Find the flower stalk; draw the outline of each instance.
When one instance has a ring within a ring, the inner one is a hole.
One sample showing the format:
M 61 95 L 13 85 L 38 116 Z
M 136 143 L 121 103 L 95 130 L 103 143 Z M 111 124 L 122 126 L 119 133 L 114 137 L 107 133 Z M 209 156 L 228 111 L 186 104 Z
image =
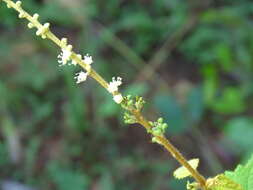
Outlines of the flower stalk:
M 71 64 L 74 65 L 80 65 L 83 69 L 87 71 L 86 73 L 82 71 L 77 74 L 76 78 L 78 83 L 85 81 L 88 76 L 92 77 L 95 80 L 113 96 L 113 100 L 118 104 L 121 104 L 122 108 L 129 112 L 126 116 L 128 123 L 138 123 L 142 125 L 146 130 L 146 131 L 152 135 L 152 141 L 157 143 L 161 145 L 183 166 L 189 171 L 194 179 L 198 182 L 202 189 L 207 190 L 206 179 L 196 170 L 191 166 L 180 152 L 171 143 L 164 135 L 164 131 L 167 127 L 161 119 L 156 122 L 152 123 L 145 119 L 141 112 L 141 108 L 143 107 L 144 101 L 141 97 L 137 99 L 135 105 L 132 104 L 134 103 L 129 97 L 123 97 L 117 88 L 122 84 L 122 79 L 119 77 L 111 79 L 113 81 L 109 83 L 105 80 L 93 69 L 92 70 L 91 64 L 93 61 L 91 57 L 87 55 L 82 60 L 82 56 L 72 51 L 72 45 L 67 44 L 67 39 L 65 38 L 60 39 L 53 34 L 50 30 L 50 24 L 46 23 L 42 25 L 39 21 L 39 15 L 35 14 L 32 16 L 22 9 L 21 5 L 21 1 L 14 2 L 10 0 L 1 0 L 6 3 L 8 8 L 12 8 L 16 10 L 19 14 L 19 18 L 29 20 L 28 28 L 36 28 L 37 30 L 36 34 L 44 39 L 49 39 L 62 49 L 62 53 L 58 56 L 59 60 L 60 66 L 66 65 L 68 61 L 72 61 Z

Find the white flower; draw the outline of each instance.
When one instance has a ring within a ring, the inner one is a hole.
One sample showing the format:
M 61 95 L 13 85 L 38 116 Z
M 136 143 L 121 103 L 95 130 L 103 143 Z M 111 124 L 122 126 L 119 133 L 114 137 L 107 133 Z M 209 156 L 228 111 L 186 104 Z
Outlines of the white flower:
M 112 82 L 109 83 L 107 90 L 111 93 L 117 92 L 118 90 L 118 85 L 119 87 L 122 83 L 122 78 L 121 77 L 117 77 L 117 80 L 114 76 L 112 79 Z
M 62 49 L 62 51 L 58 56 L 58 63 L 60 63 L 60 66 L 66 65 L 68 61 L 69 61 L 72 54 L 72 47 L 71 45 L 67 45 L 69 46 L 65 49 Z
M 84 56 L 84 60 L 83 60 L 85 64 L 90 65 L 94 62 L 93 61 L 92 57 L 87 54 Z
M 77 84 L 82 82 L 86 80 L 88 75 L 88 73 L 86 73 L 82 71 L 76 74 L 77 76 L 73 78 L 77 79 L 76 84 L 77 82 Z
M 113 100 L 118 104 L 120 104 L 123 100 L 123 96 L 120 94 L 115 95 L 113 96 Z

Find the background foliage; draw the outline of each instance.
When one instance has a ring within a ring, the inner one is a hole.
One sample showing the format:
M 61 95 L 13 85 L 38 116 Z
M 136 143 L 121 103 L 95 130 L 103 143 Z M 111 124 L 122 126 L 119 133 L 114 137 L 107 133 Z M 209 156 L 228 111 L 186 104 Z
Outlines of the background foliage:
M 233 169 L 239 161 L 247 159 L 252 152 L 253 140 L 252 96 L 253 92 L 252 76 L 253 70 L 253 25 L 252 21 L 253 3 L 249 0 L 234 1 L 224 0 L 220 1 L 196 0 L 187 1 L 179 0 L 142 0 L 138 1 L 114 0 L 101 1 L 95 0 L 27 0 L 22 4 L 31 13 L 38 12 L 43 22 L 47 21 L 53 24 L 52 30 L 60 37 L 68 37 L 77 51 L 93 55 L 95 69 L 108 80 L 113 76 L 120 76 L 124 78 L 123 93 L 144 96 L 148 103 L 146 114 L 154 120 L 161 114 L 169 125 L 167 134 L 176 146 L 189 158 L 199 157 L 201 159 L 200 170 L 205 176 L 213 176 L 227 169 Z M 121 110 L 113 102 L 111 97 L 92 80 L 77 86 L 73 78 L 73 73 L 79 69 L 72 67 L 58 67 L 56 57 L 59 52 L 52 43 L 38 39 L 34 33 L 26 28 L 25 22 L 18 20 L 15 12 L 1 3 L 0 8 L 0 152 L 0 178 L 3 189 L 11 189 L 15 186 L 35 189 L 116 190 L 145 189 L 149 190 L 162 189 L 184 189 L 185 182 L 172 180 L 172 171 L 179 165 L 158 146 L 152 143 L 142 128 L 135 126 L 128 127 L 123 123 Z

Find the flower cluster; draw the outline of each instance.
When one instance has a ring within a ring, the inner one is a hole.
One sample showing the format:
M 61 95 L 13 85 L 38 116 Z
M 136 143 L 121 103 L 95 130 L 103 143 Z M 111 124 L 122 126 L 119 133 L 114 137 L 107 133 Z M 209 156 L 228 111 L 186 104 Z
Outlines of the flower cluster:
M 140 112 L 144 106 L 145 102 L 145 101 L 142 97 L 138 96 L 132 97 L 131 95 L 127 95 L 124 99 L 124 102 L 122 103 L 122 107 L 127 110 L 135 110 L 139 112 Z
M 149 123 L 152 127 L 150 133 L 151 133 L 155 136 L 163 136 L 165 132 L 165 130 L 166 130 L 168 126 L 166 122 L 165 124 L 163 121 L 163 118 L 157 118 L 159 119 L 155 122 L 149 122 Z
M 113 96 L 113 100 L 118 104 L 120 104 L 123 100 L 123 96 L 118 92 L 118 88 L 122 83 L 122 78 L 120 77 L 116 77 L 118 78 L 113 77 L 111 82 L 109 82 L 107 89 Z
M 58 63 L 60 63 L 59 67 L 60 66 L 66 65 L 68 61 L 70 61 L 72 53 L 72 45 L 68 45 L 67 47 L 62 49 L 62 51 L 58 56 Z
M 124 97 L 124 100 L 121 105 L 123 108 L 127 110 L 124 114 L 124 122 L 128 124 L 131 124 L 138 123 L 138 121 L 136 117 L 131 111 L 131 110 L 135 110 L 136 112 L 140 112 L 142 109 L 145 103 L 145 102 L 143 98 L 139 96 L 133 97 L 131 95 L 127 95 L 129 96 Z
M 128 112 L 126 112 L 125 111 L 124 115 L 123 119 L 124 117 L 124 122 L 127 124 L 134 124 L 138 122 L 135 116 L 132 114 Z
M 109 84 L 107 90 L 111 93 L 113 94 L 114 93 L 118 91 L 118 87 L 122 84 L 122 78 L 120 77 L 116 77 L 118 78 L 113 77 L 111 82 Z
M 87 78 L 91 72 L 91 65 L 93 62 L 93 60 L 91 56 L 87 54 L 83 57 L 79 54 L 75 54 L 72 50 L 73 49 L 72 45 L 69 45 L 67 39 L 63 38 L 60 40 L 50 32 L 50 23 L 46 23 L 42 25 L 39 21 L 39 14 L 35 13 L 32 17 L 25 11 L 21 8 L 22 2 L 18 1 L 15 3 L 9 0 L 4 0 L 6 3 L 8 8 L 13 8 L 19 12 L 19 18 L 25 18 L 29 21 L 28 25 L 27 25 L 29 29 L 36 28 L 37 30 L 35 35 L 40 36 L 44 39 L 48 38 L 52 40 L 56 43 L 61 47 L 61 53 L 57 56 L 58 60 L 59 66 L 70 65 L 74 65 L 75 67 L 78 63 L 79 64 L 84 67 L 87 72 L 82 71 L 78 72 L 74 78 L 78 84 L 84 81 L 86 81 Z M 116 103 L 120 104 L 123 100 L 124 99 L 122 95 L 118 92 L 118 87 L 122 84 L 122 80 L 120 77 L 116 77 L 118 78 L 113 77 L 112 80 L 113 81 L 108 84 L 108 86 L 107 90 L 113 95 L 113 99 Z
M 44 40 L 47 36 L 47 32 L 49 31 L 50 23 L 46 23 L 43 25 L 41 25 L 38 21 L 39 16 L 37 13 L 33 15 L 32 20 L 32 21 L 28 23 L 28 28 L 33 28 L 36 24 L 37 30 L 36 35 L 39 36 L 41 36 Z M 23 10 L 21 6 L 22 4 L 22 2 L 21 1 L 17 1 L 17 2 L 13 4 L 9 3 L 7 5 L 8 8 L 14 7 L 19 13 L 18 17 L 21 18 L 27 18 L 28 14 Z
M 78 59 L 82 61 L 85 64 L 87 72 L 84 72 L 82 71 L 78 73 L 77 72 L 75 77 L 73 77 L 77 80 L 76 82 L 77 84 L 82 82 L 85 81 L 90 73 L 91 69 L 91 65 L 93 62 L 93 61 L 92 57 L 87 54 L 85 55 L 83 59 L 82 60 L 82 55 L 78 54 L 77 56 L 76 54 L 77 59 L 74 59 L 72 55 L 73 55 L 72 49 L 72 45 L 67 45 L 67 40 L 66 38 L 62 38 L 61 41 L 62 46 L 66 48 L 62 48 L 62 52 L 58 55 L 58 63 L 60 63 L 59 67 L 60 66 L 63 66 L 69 64 L 67 65 L 72 65 L 76 66 L 78 63 Z
M 88 73 L 86 72 L 80 71 L 82 72 L 76 73 L 77 76 L 73 77 L 78 80 L 76 82 L 77 84 L 82 82 L 86 80 L 88 75 Z
M 152 127 L 148 132 L 152 134 L 154 137 L 152 138 L 152 142 L 161 143 L 157 140 L 156 136 L 164 136 L 166 130 L 168 126 L 166 122 L 165 124 L 163 121 L 163 118 L 159 118 L 156 122 L 152 122 L 150 121 L 149 123 Z
M 84 60 L 83 60 L 85 64 L 90 65 L 93 63 L 93 60 L 91 56 L 88 55 L 90 54 L 86 54 L 84 57 Z

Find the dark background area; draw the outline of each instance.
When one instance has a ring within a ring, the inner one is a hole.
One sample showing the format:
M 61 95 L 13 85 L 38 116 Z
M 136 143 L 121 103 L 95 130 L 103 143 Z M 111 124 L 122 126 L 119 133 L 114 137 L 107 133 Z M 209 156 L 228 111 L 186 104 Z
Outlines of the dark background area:
M 30 13 L 39 13 L 41 23 L 50 22 L 52 31 L 59 37 L 67 37 L 76 52 L 83 54 L 90 53 L 95 61 L 93 67 L 109 82 L 113 76 L 121 76 L 123 80 L 122 91 L 124 95 L 130 94 L 143 96 L 147 102 L 144 112 L 151 121 L 162 115 L 169 126 L 166 134 L 187 158 L 200 158 L 200 172 L 207 177 L 232 169 L 240 162 L 248 158 L 252 152 L 253 142 L 253 82 L 253 21 L 253 3 L 249 0 L 232 1 L 228 0 L 214 1 L 202 0 L 109 0 L 103 1 L 91 0 L 23 0 L 23 7 Z M 75 84 L 74 73 L 81 70 L 77 67 L 70 66 L 58 67 L 57 56 L 61 51 L 51 42 L 38 38 L 33 30 L 28 30 L 26 21 L 18 19 L 15 10 L 7 9 L 6 4 L 0 1 L 0 181 L 3 190 L 19 190 L 30 187 L 34 189 L 81 190 L 148 190 L 185 189 L 185 182 L 173 179 L 172 172 L 180 165 L 158 145 L 151 143 L 150 137 L 141 126 L 124 124 L 120 107 L 113 102 L 111 96 L 94 81 L 90 79 L 79 85 Z

